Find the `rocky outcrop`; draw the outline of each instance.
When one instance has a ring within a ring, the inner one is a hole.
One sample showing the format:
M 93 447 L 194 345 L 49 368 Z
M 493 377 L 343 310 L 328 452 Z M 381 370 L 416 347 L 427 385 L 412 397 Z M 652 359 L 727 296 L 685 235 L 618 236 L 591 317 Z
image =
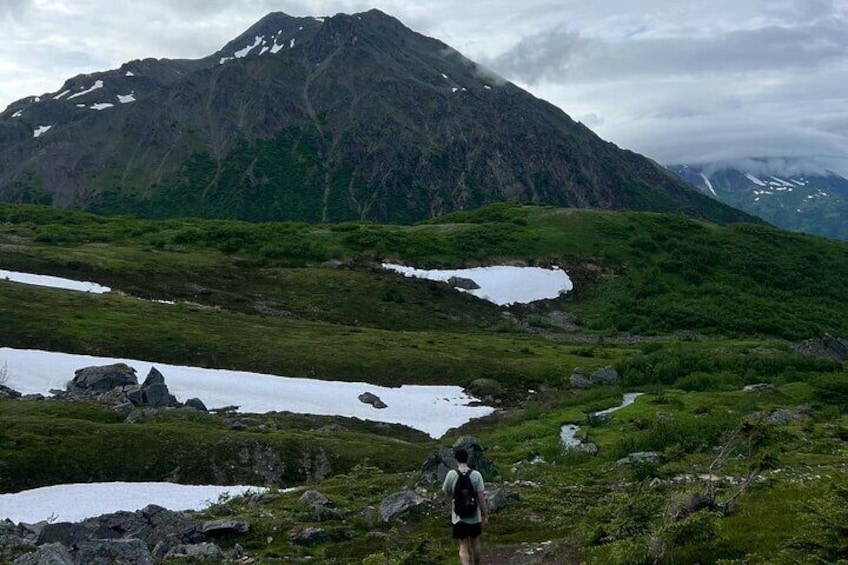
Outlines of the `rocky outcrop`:
M 379 506 L 379 512 L 381 520 L 386 523 L 393 523 L 400 517 L 405 514 L 421 510 L 426 504 L 427 500 L 424 497 L 413 491 L 406 490 L 392 494 L 382 500 Z
M 469 457 L 469 467 L 479 471 L 487 478 L 499 476 L 498 470 L 494 464 L 484 453 L 484 449 L 474 436 L 461 436 L 451 448 L 442 446 L 428 456 L 423 463 L 419 485 L 441 484 L 450 470 L 456 468 L 455 450 L 461 448 L 467 450 Z
M 504 392 L 503 386 L 498 381 L 487 378 L 480 378 L 474 380 L 465 388 L 465 392 L 469 395 L 479 399 L 483 403 L 488 405 L 501 403 L 503 398 Z
M 19 398 L 23 395 L 21 393 L 7 386 L 0 384 L 0 399 L 10 399 Z
M 453 276 L 448 279 L 447 283 L 451 286 L 457 288 L 465 290 L 476 290 L 481 288 L 475 281 L 469 278 L 460 277 L 456 276 Z
M 289 535 L 289 541 L 294 544 L 301 545 L 314 545 L 327 542 L 332 540 L 332 536 L 324 530 L 324 529 L 312 526 L 305 526 L 307 527 L 294 528 Z
M 656 464 L 660 463 L 661 457 L 657 452 L 636 452 L 618 460 L 617 460 L 616 464 L 621 465 L 629 465 Z
M 572 372 L 571 376 L 569 378 L 569 383 L 572 388 L 579 389 L 586 389 L 591 388 L 592 382 L 587 378 L 585 376 L 581 367 L 575 367 Z
M 182 406 L 170 392 L 165 382 L 164 376 L 154 367 L 151 368 L 144 382 L 139 386 L 135 369 L 122 363 L 112 365 L 87 367 L 77 370 L 74 377 L 68 384 L 65 391 L 54 391 L 57 397 L 75 400 L 95 400 L 123 408 L 139 407 L 156 409 Z M 192 399 L 192 406 L 205 411 L 205 406 L 199 399 Z
M 829 334 L 825 334 L 822 338 L 805 340 L 794 347 L 799 352 L 819 357 L 827 358 L 839 361 L 848 361 L 848 339 L 833 336 Z
M 236 520 L 216 520 L 199 523 L 188 513 L 175 512 L 155 505 L 149 505 L 143 509 L 133 512 L 123 511 L 107 514 L 78 523 L 42 523 L 35 525 L 15 524 L 7 520 L 0 523 L 0 562 L 8 549 L 20 553 L 21 547 L 34 549 L 13 562 L 17 565 L 80 565 L 94 563 L 115 563 L 139 565 L 152 565 L 155 559 L 186 557 L 219 561 L 236 557 L 243 551 L 238 545 L 226 552 L 208 539 L 238 536 L 250 530 L 250 523 Z
M 590 378 L 593 384 L 604 385 L 616 385 L 619 381 L 619 374 L 613 367 L 607 366 L 593 372 Z
M 299 499 L 299 502 L 306 507 L 311 508 L 313 513 L 311 517 L 313 521 L 318 522 L 341 519 L 341 515 L 334 509 L 334 503 L 323 494 L 315 490 L 306 490 Z

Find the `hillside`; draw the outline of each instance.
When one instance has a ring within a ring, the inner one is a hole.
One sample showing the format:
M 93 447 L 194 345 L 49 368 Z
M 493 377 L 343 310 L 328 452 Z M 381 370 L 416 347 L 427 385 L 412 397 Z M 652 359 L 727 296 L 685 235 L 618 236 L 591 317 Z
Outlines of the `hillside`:
M 672 166 L 671 170 L 709 195 L 724 203 L 762 218 L 773 225 L 792 231 L 809 233 L 848 241 L 848 224 L 845 220 L 848 209 L 848 179 L 833 172 L 804 172 L 803 167 L 787 165 L 769 167 L 767 160 L 748 162 L 750 169 L 744 167 L 718 164 L 697 166 L 686 165 Z
M 257 220 L 414 222 L 501 201 L 521 201 L 580 208 L 674 211 L 718 221 L 755 221 L 753 217 L 707 198 L 652 161 L 603 140 L 557 108 L 483 69 L 441 42 L 416 33 L 380 11 L 320 18 L 296 18 L 273 12 L 216 53 L 199 60 L 139 60 L 126 63 L 118 69 L 68 79 L 59 91 L 13 102 L 0 116 L 0 199 L 155 218 L 189 216 Z
M 499 204 L 410 226 L 357 223 L 322 224 L 116 218 L 39 206 L 0 204 L 0 269 L 60 276 L 110 286 L 114 291 L 97 294 L 0 281 L 0 347 L 43 350 L 379 385 L 431 384 L 471 386 L 496 413 L 450 430 L 438 440 L 404 426 L 340 416 L 118 407 L 76 400 L 0 399 L 0 493 L 59 483 L 115 481 L 167 481 L 271 486 L 268 495 L 221 502 L 181 520 L 248 522 L 247 531 L 205 539 L 240 559 L 266 563 L 418 564 L 457 563 L 432 467 L 446 449 L 472 435 L 484 451 L 487 488 L 498 507 L 482 540 L 488 562 L 509 564 L 750 563 L 837 562 L 848 557 L 841 533 L 848 482 L 848 373 L 845 360 L 828 356 L 828 336 L 848 336 L 847 244 L 756 224 L 716 224 L 675 214 L 600 211 Z M 501 265 L 562 266 L 575 289 L 554 299 L 501 307 L 438 282 L 408 278 L 382 268 L 382 261 L 425 268 Z M 0 526 L 0 562 L 35 550 L 10 540 L 27 528 Z M 384 520 L 384 502 L 401 492 L 413 503 L 398 515 Z M 103 519 L 117 537 L 152 533 L 119 531 L 129 512 Z M 290 486 L 318 491 L 330 501 L 316 505 Z M 563 446 L 564 427 L 575 428 L 580 450 Z M 52 530 L 81 537 L 81 531 L 57 523 Z M 613 413 L 596 414 L 622 405 L 623 392 L 636 401 Z M 602 382 L 595 373 L 611 367 L 618 376 Z M 177 551 L 172 539 L 159 548 Z

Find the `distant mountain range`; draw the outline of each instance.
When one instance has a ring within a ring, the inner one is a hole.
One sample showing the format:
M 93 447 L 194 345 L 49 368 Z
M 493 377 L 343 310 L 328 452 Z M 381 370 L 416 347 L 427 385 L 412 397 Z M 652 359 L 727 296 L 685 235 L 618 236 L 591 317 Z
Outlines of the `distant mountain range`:
M 848 241 L 848 179 L 831 171 L 801 173 L 802 167 L 769 166 L 769 160 L 749 161 L 747 165 L 676 165 L 668 168 L 707 194 L 729 205 L 759 217 L 774 225 L 785 229 L 830 237 Z
M 756 221 L 753 217 L 705 196 L 651 160 L 608 143 L 558 109 L 485 70 L 441 42 L 415 33 L 381 11 L 321 18 L 299 18 L 273 12 L 212 55 L 199 60 L 137 59 L 114 70 L 69 78 L 58 92 L 18 100 L 0 114 L 0 201 L 31 202 L 150 217 L 193 216 L 268 220 L 412 222 L 499 201 L 526 201 L 560 206 L 680 212 L 717 221 Z

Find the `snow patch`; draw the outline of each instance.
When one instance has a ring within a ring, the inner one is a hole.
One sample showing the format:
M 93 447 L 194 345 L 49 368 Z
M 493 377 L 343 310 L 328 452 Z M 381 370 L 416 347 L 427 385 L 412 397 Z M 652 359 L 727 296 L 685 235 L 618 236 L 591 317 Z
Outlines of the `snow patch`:
M 22 110 L 18 110 L 10 117 L 15 118 L 17 118 L 21 116 L 22 114 Z
M 289 48 L 293 48 L 295 45 L 295 38 L 291 38 L 290 41 Z
M 64 484 L 43 487 L 14 493 L 0 494 L 0 519 L 6 518 L 15 522 L 35 523 L 50 519 L 60 522 L 76 522 L 114 512 L 139 510 L 150 504 L 155 504 L 173 511 L 202 510 L 217 502 L 220 496 L 234 497 L 250 492 L 265 492 L 268 488 L 242 485 L 225 486 L 205 485 L 186 485 L 164 482 L 160 483 L 148 482 L 133 483 L 121 482 L 104 483 Z
M 54 100 L 56 100 L 60 99 L 71 92 L 70 88 L 66 90 L 53 97 Z
M 40 137 L 43 133 L 47 132 L 48 130 L 52 128 L 52 125 L 45 125 L 43 126 L 38 126 L 33 132 L 33 137 L 36 138 Z M 0 271 L 1 275 L 3 271 Z
M 138 375 L 146 375 L 154 365 L 164 376 L 169 389 L 178 399 L 199 398 L 210 408 L 237 405 L 242 412 L 261 413 L 278 411 L 331 416 L 335 415 L 389 423 L 403 424 L 438 438 L 451 429 L 492 413 L 495 409 L 485 406 L 470 406 L 475 399 L 467 395 L 460 386 L 410 385 L 386 387 L 363 382 L 326 381 L 241 371 L 182 366 L 133 359 L 100 357 L 34 350 L 0 348 L 0 365 L 6 365 L 8 373 L 8 386 L 24 394 L 49 394 L 51 389 L 63 389 L 76 370 L 84 367 L 124 363 L 136 369 Z M 388 407 L 379 410 L 360 401 L 358 396 L 368 391 L 379 397 Z
M 223 64 L 231 60 L 233 60 L 233 57 L 221 57 L 219 61 L 219 64 Z
M 86 292 L 98 294 L 106 293 L 112 290 L 108 287 L 102 286 L 96 283 L 88 281 L 79 281 L 46 275 L 40 275 L 0 269 L 0 279 L 25 284 Z
M 453 93 L 456 93 L 459 89 L 460 88 L 454 87 L 451 89 Z
M 92 104 L 90 108 L 93 110 L 98 110 L 98 111 L 113 107 L 115 105 L 111 103 L 94 103 L 96 104 Z
M 125 76 L 130 77 L 135 76 L 133 72 L 131 71 L 127 71 L 125 75 Z
M 103 88 L 103 80 L 97 80 L 92 87 L 91 87 L 68 97 L 68 100 L 87 94 L 93 91 L 98 89 Z
M 753 175 L 749 173 L 745 173 L 745 177 L 749 179 L 752 183 L 756 184 L 756 185 L 765 187 L 766 185 L 763 181 Z
M 701 178 L 704 180 L 706 186 L 710 191 L 713 195 L 717 197 L 716 191 L 714 189 L 708 177 L 702 173 L 700 173 Z
M 250 51 L 261 44 L 265 36 L 255 36 L 255 39 L 253 45 L 248 46 L 235 52 L 234 53 L 234 57 L 238 58 L 242 58 L 246 56 Z
M 452 277 L 468 278 L 474 281 L 480 288 L 471 290 L 457 289 L 502 306 L 517 303 L 530 303 L 538 300 L 555 298 L 573 289 L 573 284 L 567 274 L 560 268 L 547 269 L 535 267 L 494 266 L 452 270 L 423 270 L 395 264 L 383 263 L 382 268 L 400 273 L 406 276 L 438 281 L 447 281 Z
M 264 54 L 265 53 L 270 50 L 270 48 L 266 46 L 263 46 L 259 54 L 260 56 Z
M 134 92 L 133 90 L 130 94 L 126 95 L 117 95 L 117 97 L 120 103 L 123 104 L 134 102 L 136 101 L 136 100 L 134 96 Z

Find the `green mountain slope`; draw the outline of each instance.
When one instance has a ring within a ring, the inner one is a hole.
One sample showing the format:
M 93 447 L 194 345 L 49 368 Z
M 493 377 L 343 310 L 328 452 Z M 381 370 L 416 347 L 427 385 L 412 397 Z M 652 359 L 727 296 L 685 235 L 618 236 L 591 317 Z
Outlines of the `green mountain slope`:
M 438 41 L 416 33 L 377 10 L 319 20 L 272 13 L 214 55 L 195 61 L 133 61 L 116 70 L 69 79 L 60 92 L 20 100 L 0 115 L 0 199 L 9 202 L 31 202 L 156 218 L 190 216 L 262 220 L 332 221 L 357 220 L 409 223 L 498 201 L 521 201 L 584 208 L 674 211 L 718 221 L 754 221 L 753 217 L 707 198 L 652 161 L 608 143 L 552 105 L 495 76 Z

